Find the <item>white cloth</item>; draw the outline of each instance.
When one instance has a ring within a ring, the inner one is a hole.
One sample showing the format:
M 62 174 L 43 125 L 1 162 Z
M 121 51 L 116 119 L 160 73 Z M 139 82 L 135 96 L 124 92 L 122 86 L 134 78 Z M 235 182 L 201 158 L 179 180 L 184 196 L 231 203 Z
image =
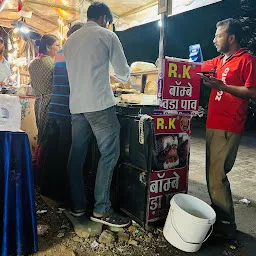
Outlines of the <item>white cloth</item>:
M 89 21 L 80 29 L 71 35 L 63 47 L 66 60 L 70 87 L 70 112 L 74 114 L 99 111 L 106 109 L 115 105 L 116 103 L 110 84 L 110 63 L 112 64 L 117 78 L 124 82 L 128 80 L 130 75 L 130 69 L 127 63 L 122 46 L 117 36 L 113 32 L 101 27 L 96 23 L 92 21 Z
M 10 75 L 10 65 L 4 57 L 3 61 L 0 61 L 0 82 L 4 82 L 4 80 L 6 80 Z
M 0 131 L 19 131 L 21 128 L 21 112 L 22 108 L 20 102 L 20 100 L 18 96 L 12 96 L 5 94 L 0 94 Z

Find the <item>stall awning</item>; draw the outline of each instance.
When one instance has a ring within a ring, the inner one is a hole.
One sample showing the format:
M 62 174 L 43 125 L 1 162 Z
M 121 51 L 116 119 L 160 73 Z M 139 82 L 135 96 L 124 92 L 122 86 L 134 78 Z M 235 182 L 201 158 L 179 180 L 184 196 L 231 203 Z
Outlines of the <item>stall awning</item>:
M 86 20 L 86 11 L 92 0 L 23 0 L 23 11 L 32 11 L 32 17 L 26 19 L 27 24 L 36 31 L 40 33 L 53 33 L 57 31 L 59 27 L 58 18 L 62 16 L 65 24 L 69 24 L 80 19 L 81 4 L 84 6 L 84 17 Z M 157 20 L 159 19 L 158 12 L 158 0 L 105 0 L 104 2 L 109 6 L 114 14 L 116 26 L 117 30 L 123 30 Z M 6 5 L 0 13 L 0 26 L 11 27 L 19 20 L 21 16 L 18 12 L 18 0 L 0 0 L 0 5 L 4 3 Z M 210 4 L 218 2 L 223 0 L 173 0 L 172 14 L 176 14 Z

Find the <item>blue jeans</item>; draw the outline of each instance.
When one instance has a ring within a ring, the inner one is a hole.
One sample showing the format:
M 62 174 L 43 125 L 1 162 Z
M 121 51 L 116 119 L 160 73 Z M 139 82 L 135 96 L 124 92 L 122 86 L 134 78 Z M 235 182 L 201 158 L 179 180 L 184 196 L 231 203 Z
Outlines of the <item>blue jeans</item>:
M 72 144 L 69 157 L 68 170 L 72 201 L 74 210 L 83 210 L 86 206 L 86 199 L 83 172 L 83 167 L 88 147 L 89 142 L 93 134 L 95 135 L 101 156 L 99 160 L 96 178 L 94 193 L 95 203 L 94 208 L 94 212 L 101 214 L 103 214 L 109 211 L 111 206 L 110 197 L 110 189 L 114 168 L 118 160 L 120 152 L 120 125 L 115 112 L 115 106 L 102 111 L 79 114 L 72 115 Z

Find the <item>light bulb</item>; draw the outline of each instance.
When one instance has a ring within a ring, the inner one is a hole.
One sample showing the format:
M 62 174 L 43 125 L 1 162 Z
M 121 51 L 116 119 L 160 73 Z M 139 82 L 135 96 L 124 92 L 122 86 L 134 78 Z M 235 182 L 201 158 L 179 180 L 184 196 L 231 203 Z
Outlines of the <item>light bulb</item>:
M 23 27 L 20 28 L 20 31 L 25 34 L 26 34 L 30 32 L 29 28 L 23 26 Z
M 63 20 L 59 19 L 58 18 L 58 23 L 62 26 L 64 26 L 64 24 Z
M 68 12 L 60 8 L 58 8 L 58 11 L 62 14 L 60 15 L 67 16 L 68 14 Z
M 13 31 L 13 33 L 18 33 L 19 29 L 20 28 L 15 28 Z
M 18 44 L 16 43 L 14 43 L 13 46 L 16 50 L 18 48 Z
M 158 23 L 159 27 L 163 27 L 161 26 L 163 25 L 161 20 L 159 20 Z
M 64 38 L 63 35 L 58 31 L 58 35 L 61 41 L 62 40 L 63 42 Z
M 61 0 L 61 1 L 66 7 L 68 5 L 68 1 L 66 0 Z

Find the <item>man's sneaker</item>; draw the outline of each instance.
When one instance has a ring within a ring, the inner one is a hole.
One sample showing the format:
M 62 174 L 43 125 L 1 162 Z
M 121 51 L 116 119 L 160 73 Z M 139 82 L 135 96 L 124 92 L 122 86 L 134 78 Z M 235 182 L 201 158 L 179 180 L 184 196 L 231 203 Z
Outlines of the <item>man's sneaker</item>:
M 227 241 L 230 248 L 234 250 L 237 249 L 241 248 L 245 245 L 240 241 L 239 241 L 236 239 L 230 239 Z
M 131 225 L 131 220 L 128 218 L 121 215 L 117 213 L 112 210 L 101 217 L 97 217 L 93 216 L 90 218 L 92 221 L 100 223 L 113 227 L 123 228 L 128 226 Z
M 75 217 L 80 217 L 84 215 L 85 215 L 86 211 L 87 210 L 70 210 L 70 214 Z

